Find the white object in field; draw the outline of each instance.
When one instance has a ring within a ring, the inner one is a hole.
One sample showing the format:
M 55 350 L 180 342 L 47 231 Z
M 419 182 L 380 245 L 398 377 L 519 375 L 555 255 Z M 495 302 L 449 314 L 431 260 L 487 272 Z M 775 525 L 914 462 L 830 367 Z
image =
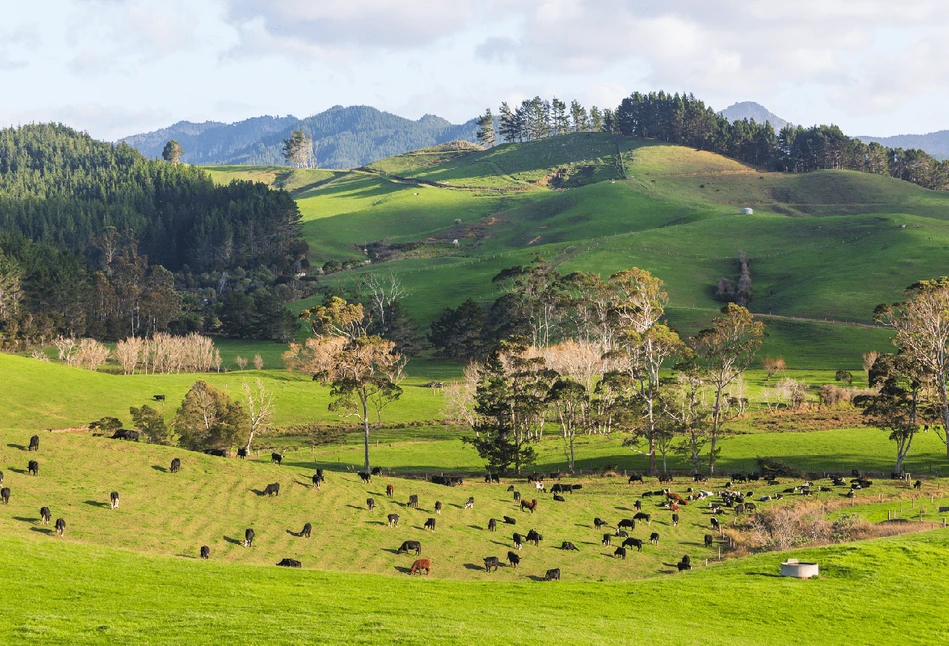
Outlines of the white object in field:
M 794 577 L 800 579 L 806 579 L 818 576 L 819 572 L 818 564 L 814 562 L 800 562 L 796 559 L 789 559 L 781 565 L 781 575 L 787 577 Z
M 753 209 L 751 208 L 746 207 L 741 210 L 741 214 L 750 215 L 754 213 Z

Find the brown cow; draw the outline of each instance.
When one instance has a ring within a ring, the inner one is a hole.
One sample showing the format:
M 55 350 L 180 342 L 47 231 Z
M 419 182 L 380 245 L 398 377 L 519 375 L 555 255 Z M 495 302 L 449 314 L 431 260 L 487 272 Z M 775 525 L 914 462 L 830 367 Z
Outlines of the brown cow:
M 411 575 L 417 572 L 420 574 L 424 569 L 427 576 L 430 572 L 431 566 L 430 559 L 425 558 L 415 560 L 410 570 L 409 574 Z
M 393 498 L 394 494 L 394 486 L 391 484 L 387 484 L 386 487 L 386 496 L 390 498 L 390 499 Z
M 521 500 L 521 510 L 527 509 L 532 513 L 535 511 L 538 505 L 538 500 L 534 499 L 529 502 L 525 500 Z

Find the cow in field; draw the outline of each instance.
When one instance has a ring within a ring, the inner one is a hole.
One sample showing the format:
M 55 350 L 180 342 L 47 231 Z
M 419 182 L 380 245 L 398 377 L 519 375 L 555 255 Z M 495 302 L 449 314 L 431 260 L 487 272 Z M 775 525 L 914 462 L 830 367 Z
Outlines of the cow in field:
M 387 514 L 388 527 L 398 527 L 399 518 L 399 514 Z
M 913 485 L 914 490 L 921 490 L 922 484 L 921 480 L 916 480 Z
M 631 537 L 625 539 L 622 544 L 623 547 L 636 547 L 637 551 L 642 552 L 643 541 L 640 539 Z
M 364 484 L 371 484 L 371 474 L 366 472 L 358 472 L 358 474 Z
M 561 502 L 565 502 L 565 498 L 563 496 L 559 495 L 554 495 L 553 498 L 554 501 Z
M 204 545 L 200 547 L 200 558 L 205 560 L 209 559 L 210 553 L 210 549 L 208 545 Z
M 720 528 L 720 524 L 719 520 L 715 517 L 714 516 L 710 518 L 710 523 L 713 529 L 719 530 Z
M 371 498 L 367 498 L 366 502 L 368 510 L 368 511 L 372 512 L 374 510 L 375 504 L 374 499 L 370 497 Z
M 704 539 L 704 543 L 706 547 L 710 547 L 713 545 L 714 537 L 710 534 L 705 534 Z
M 517 520 L 513 518 L 508 516 L 502 516 L 503 520 L 505 524 L 515 525 Z
M 62 518 L 58 518 L 55 522 L 55 529 L 57 536 L 62 537 L 64 534 L 66 526 L 65 520 Z
M 30 439 L 28 451 L 39 451 L 39 435 L 33 435 Z
M 681 572 L 682 571 L 687 571 L 692 569 L 689 555 L 684 555 L 680 561 L 677 565 L 677 570 Z
M 38 475 L 38 470 L 39 466 L 37 461 L 31 460 L 28 464 L 28 470 L 29 474 L 34 476 Z
M 178 473 L 180 470 L 181 462 L 179 458 L 175 458 L 171 461 L 170 468 L 170 473 Z
M 271 458 L 272 463 L 279 465 L 282 463 L 283 456 L 279 453 L 273 452 L 272 451 Z
M 4 475 L 2 471 L 0 471 L 0 485 L 2 485 L 4 477 Z
M 119 493 L 113 490 L 110 494 L 110 501 L 111 509 L 115 509 L 119 507 Z
M 497 526 L 497 522 L 495 518 L 490 518 L 487 525 L 488 530 L 493 532 L 496 531 Z
M 436 514 L 440 515 L 442 508 L 442 504 L 440 501 L 436 501 L 434 507 Z
M 303 564 L 299 561 L 291 558 L 284 558 L 279 562 L 275 565 L 282 567 L 301 568 Z
M 578 551 L 578 549 L 573 543 L 568 541 L 563 541 L 560 549 L 564 551 Z
M 9 504 L 10 497 L 11 491 L 9 487 L 3 487 L 0 491 L 0 500 L 5 504 Z
M 49 524 L 51 517 L 51 512 L 49 507 L 43 506 L 40 510 L 41 520 L 43 525 Z
M 634 501 L 634 507 L 637 511 L 641 511 L 642 509 L 642 504 L 641 500 L 638 500 Z
M 225 449 L 218 448 L 213 449 L 209 449 L 205 451 L 205 454 L 218 457 L 226 457 L 229 455 Z
M 387 484 L 386 487 L 386 496 L 391 499 L 394 497 L 394 486 L 391 484 Z
M 645 521 L 648 526 L 651 522 L 651 515 L 647 513 L 641 512 L 637 512 L 633 517 L 634 520 L 641 520 Z
M 607 522 L 597 517 L 594 518 L 594 523 L 595 529 L 600 530 L 603 526 L 607 526 L 608 524 Z
M 673 481 L 673 476 L 670 474 L 663 474 L 658 476 L 658 479 L 659 483 L 672 483 Z
M 608 533 L 604 533 L 606 534 L 603 534 L 602 545 L 606 547 L 612 546 L 611 545 L 611 541 L 612 535 Z
M 617 547 L 614 551 L 613 556 L 615 557 L 619 557 L 625 560 L 626 556 L 627 553 L 625 548 L 623 547 Z
M 469 499 L 465 502 L 464 507 L 464 509 L 473 509 L 474 505 L 474 497 L 469 497 Z
M 539 541 L 543 540 L 543 536 L 537 532 L 533 529 L 530 529 L 526 537 L 528 542 L 532 542 L 535 546 L 539 546 Z
M 321 487 L 322 477 L 315 473 L 312 477 L 312 482 L 315 489 L 320 489 Z
M 618 524 L 618 529 L 627 529 L 634 530 L 636 525 L 635 519 L 622 519 Z
M 253 541 L 255 537 L 255 533 L 253 529 L 249 528 L 245 530 L 245 538 L 243 542 L 243 547 L 252 547 Z
M 548 569 L 543 580 L 548 581 L 555 581 L 553 580 L 559 581 L 561 578 L 561 573 L 559 568 L 552 569 Z
M 535 498 L 529 502 L 525 500 L 521 500 L 521 510 L 527 509 L 532 513 L 537 510 L 538 502 Z
M 496 474 L 490 473 L 485 476 L 485 483 L 495 483 L 499 484 L 500 482 L 499 476 Z
M 311 536 L 312 526 L 310 522 L 306 522 L 301 531 L 299 536 L 306 538 L 310 538 Z
M 625 538 L 629 536 L 628 532 L 624 530 L 618 529 L 616 529 L 613 535 L 616 537 L 620 537 Z
M 650 542 L 654 545 L 658 545 L 658 544 L 660 537 L 659 533 L 655 532 L 654 532 L 650 534 Z
M 280 487 L 279 483 L 271 483 L 266 486 L 263 492 L 263 495 L 272 496 L 279 496 Z
M 509 551 L 507 556 L 510 564 L 515 570 L 520 562 L 520 556 L 515 552 Z
M 316 471 L 316 475 L 320 480 L 324 480 L 325 481 L 323 468 L 317 468 Z
M 677 513 L 673 513 L 672 516 L 672 523 L 674 527 L 678 527 L 677 526 L 679 522 L 679 514 Z
M 513 495 L 514 493 L 513 498 L 515 503 L 520 503 L 521 501 L 521 496 L 520 492 L 514 490 Z
M 499 564 L 499 559 L 495 556 L 490 557 L 486 557 L 483 559 L 485 567 L 486 572 L 497 571 Z
M 414 541 L 410 540 L 408 541 L 404 541 L 398 549 L 396 554 L 407 554 L 411 551 L 417 555 L 421 555 L 421 543 L 418 541 Z
M 240 447 L 239 449 L 238 447 L 237 455 L 239 459 L 246 459 L 248 454 L 248 450 L 244 447 Z
M 513 545 L 516 549 L 520 550 L 522 547 L 523 539 L 521 534 L 515 532 L 512 537 Z
M 634 474 L 629 476 L 628 483 L 631 484 L 635 482 L 644 483 L 643 476 L 638 474 Z
M 371 475 L 374 476 L 381 476 L 383 471 L 382 467 L 376 466 L 371 469 Z
M 418 508 L 418 495 L 413 494 L 409 496 L 408 502 L 407 506 L 411 508 Z
M 132 430 L 122 429 L 118 429 L 111 437 L 111 439 L 118 439 L 134 441 L 139 442 L 139 432 Z
M 423 526 L 424 529 L 427 529 L 434 533 L 436 526 L 436 518 L 428 518 L 425 522 Z
M 415 560 L 410 570 L 409 574 L 411 575 L 417 572 L 421 575 L 423 569 L 426 575 L 430 574 L 431 564 L 430 559 L 425 558 Z

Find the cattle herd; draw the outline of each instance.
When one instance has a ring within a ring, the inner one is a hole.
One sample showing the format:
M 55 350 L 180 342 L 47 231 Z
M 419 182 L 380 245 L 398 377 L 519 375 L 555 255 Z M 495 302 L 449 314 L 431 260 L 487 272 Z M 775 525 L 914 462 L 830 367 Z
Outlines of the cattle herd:
M 709 528 L 719 534 L 705 533 L 703 543 L 706 548 L 713 548 L 723 534 L 721 517 L 728 509 L 734 518 L 754 511 L 757 503 L 780 499 L 785 495 L 804 495 L 833 490 L 808 482 L 783 489 L 778 493 L 755 497 L 754 491 L 740 491 L 738 485 L 763 479 L 757 474 L 733 474 L 720 492 L 690 487 L 682 493 L 673 492 L 668 486 L 658 490 L 630 487 L 638 495 L 628 516 L 611 521 L 598 517 L 592 519 L 593 531 L 614 530 L 599 534 L 599 544 L 613 550 L 603 556 L 625 560 L 631 551 L 641 554 L 646 546 L 647 539 L 629 535 L 639 526 L 651 527 L 653 520 L 672 529 L 680 523 L 679 510 L 690 504 L 703 510 L 708 516 L 698 526 L 707 521 Z M 525 544 L 538 548 L 545 537 L 533 528 L 511 533 L 511 547 L 506 556 L 507 564 L 514 570 L 520 566 Z M 549 474 L 547 480 L 559 480 L 548 488 L 544 476 L 533 474 L 527 479 L 535 494 L 551 493 L 553 502 L 567 502 L 564 496 L 582 488 L 579 484 L 559 483 L 560 474 Z M 395 551 L 396 555 L 409 554 L 417 556 L 407 573 L 430 574 L 432 567 L 431 558 L 422 558 L 422 542 L 417 540 L 406 540 Z M 525 499 L 513 484 L 506 490 L 513 495 L 514 509 L 519 509 L 523 520 L 543 511 L 538 498 Z M 839 476 L 829 476 L 832 486 L 844 487 L 849 485 L 847 496 L 872 485 L 872 481 L 855 473 L 850 482 Z M 566 540 L 557 536 L 560 553 L 581 552 L 576 543 L 595 545 L 597 540 L 579 541 L 583 536 Z M 460 476 L 434 476 L 430 482 L 451 487 L 464 485 Z M 482 557 L 485 573 L 495 572 L 502 564 L 502 559 L 493 555 Z M 381 476 L 384 472 L 378 467 L 368 472 L 357 472 L 362 484 L 371 486 L 373 478 Z M 257 495 L 270 497 L 280 495 L 280 483 L 268 483 Z M 692 570 L 691 556 L 685 554 L 678 563 L 669 565 L 679 571 Z M 241 545 L 252 549 L 256 533 L 253 528 L 246 528 Z M 406 509 L 419 509 L 419 494 L 411 494 L 402 500 Z M 311 478 L 314 489 L 319 489 L 326 481 L 322 467 Z M 543 581 L 561 580 L 561 568 L 546 569 Z M 476 497 L 469 496 L 456 509 L 473 513 Z M 391 528 L 399 528 L 400 514 L 388 513 L 384 524 Z M 49 506 L 40 508 L 41 523 L 48 525 L 53 517 Z M 56 518 L 54 525 L 56 535 L 62 537 L 66 528 L 66 519 Z M 285 557 L 276 565 L 297 568 L 302 567 L 301 561 Z M 428 517 L 420 528 L 435 533 L 437 521 L 436 517 Z M 299 533 L 287 532 L 303 538 L 310 538 L 313 526 L 307 521 Z M 39 476 L 39 463 L 36 459 L 28 461 L 27 472 L 32 476 Z M 648 544 L 656 548 L 660 542 L 660 531 L 649 531 Z M 10 504 L 11 489 L 5 486 L 0 489 L 0 502 Z M 119 491 L 112 491 L 109 496 L 111 510 L 119 507 Z M 497 532 L 499 520 L 490 517 L 485 525 L 489 533 Z M 39 436 L 30 437 L 28 452 L 39 452 Z M 181 472 L 181 459 L 173 458 L 169 471 L 172 475 Z M 200 559 L 209 559 L 212 551 L 207 544 L 199 547 Z M 647 486 L 642 475 L 632 475 L 628 484 Z M 489 485 L 501 483 L 498 475 L 488 474 L 483 480 Z M 516 527 L 518 519 L 504 514 L 500 522 Z M 385 485 L 385 496 L 391 500 L 395 498 L 395 485 Z M 433 501 L 433 509 L 438 517 L 445 508 L 441 501 Z M 659 478 L 660 485 L 672 485 L 675 479 L 666 475 Z M 375 499 L 370 497 L 365 500 L 368 511 L 373 512 L 376 506 Z M 283 459 L 282 454 L 272 453 L 271 462 L 279 466 Z M 708 477 L 695 476 L 692 483 L 707 485 Z M 775 477 L 764 477 L 770 487 L 781 483 Z M 652 505 L 651 511 L 643 511 L 644 504 Z M 918 481 L 913 486 L 918 490 L 922 484 Z M 4 474 L 0 471 L 0 486 Z

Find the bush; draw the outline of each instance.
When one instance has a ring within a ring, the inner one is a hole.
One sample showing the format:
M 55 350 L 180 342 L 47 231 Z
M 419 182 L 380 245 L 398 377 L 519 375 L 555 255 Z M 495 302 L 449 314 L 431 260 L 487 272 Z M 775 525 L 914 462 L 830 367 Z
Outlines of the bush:
M 795 477 L 801 473 L 789 464 L 775 458 L 765 457 L 756 457 L 756 461 L 759 471 L 762 476 L 769 477 L 781 476 L 786 477 Z

